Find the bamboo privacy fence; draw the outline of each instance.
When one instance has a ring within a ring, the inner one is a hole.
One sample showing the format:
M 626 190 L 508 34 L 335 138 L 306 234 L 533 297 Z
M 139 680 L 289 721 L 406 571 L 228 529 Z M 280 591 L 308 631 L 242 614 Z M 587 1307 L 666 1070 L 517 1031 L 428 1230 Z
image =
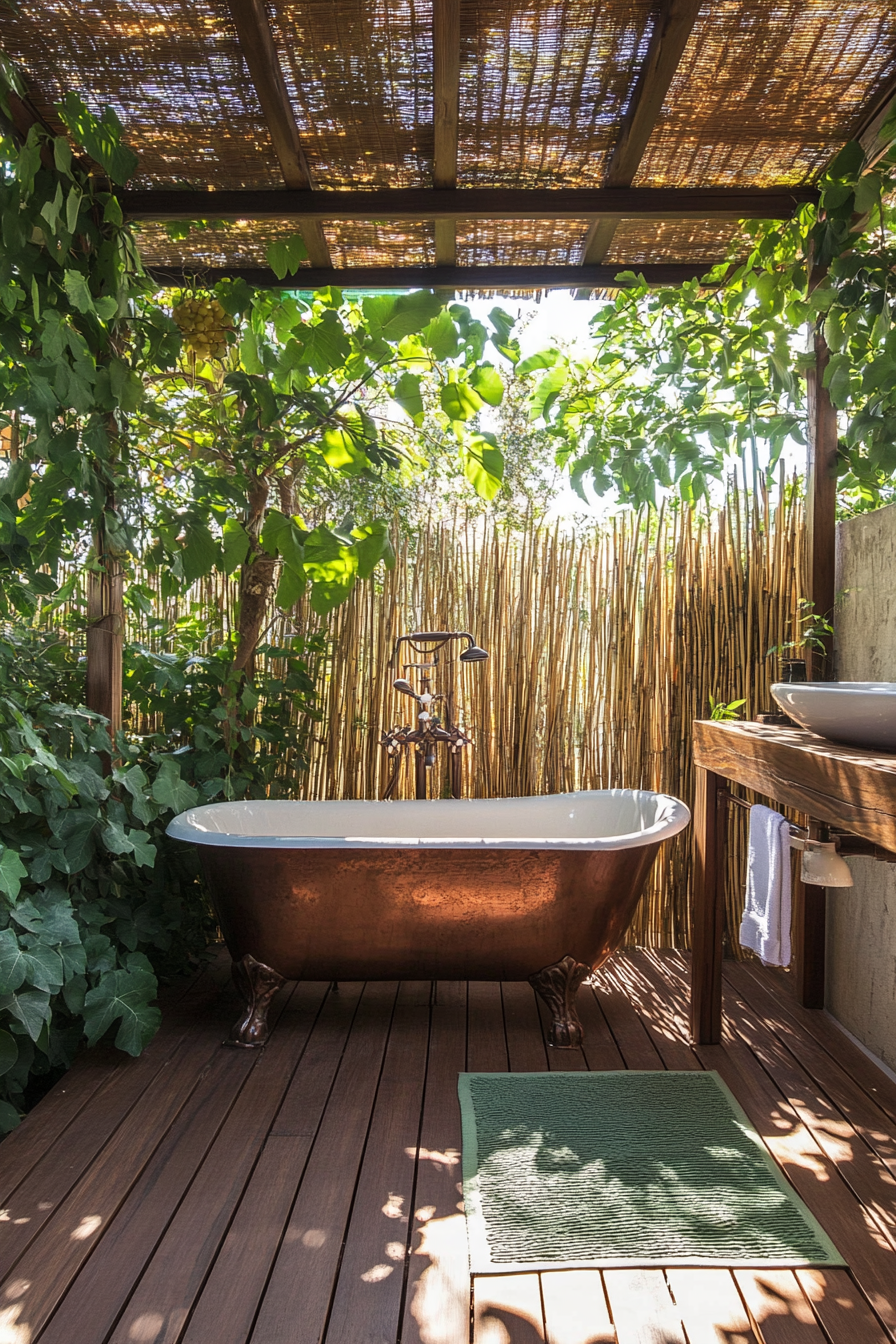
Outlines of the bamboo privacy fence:
M 692 720 L 710 716 L 710 696 L 720 703 L 744 698 L 743 717 L 772 707 L 769 688 L 777 663 L 766 651 L 792 637 L 803 592 L 804 532 L 802 499 L 781 477 L 777 504 L 730 489 L 724 508 L 712 514 L 680 507 L 620 516 L 585 536 L 530 525 L 516 531 L 479 518 L 434 522 L 404 537 L 394 569 L 363 585 L 325 623 L 328 650 L 318 669 L 322 720 L 302 724 L 311 747 L 309 769 L 286 781 L 288 791 L 305 798 L 379 798 L 392 765 L 378 742 L 383 730 L 411 719 L 412 703 L 392 690 L 391 652 L 398 636 L 416 629 L 469 630 L 490 655 L 488 662 L 467 665 L 445 659 L 438 670 L 438 689 L 456 689 L 460 720 L 476 743 L 464 766 L 466 795 L 485 797 L 541 794 L 604 787 L 640 787 L 693 799 Z M 688 947 L 692 834 L 690 830 L 663 848 L 628 936 L 636 944 Z M 231 579 L 204 578 L 184 600 L 161 600 L 158 575 L 138 574 L 146 594 L 156 590 L 152 621 L 131 610 L 127 637 L 162 652 L 180 622 L 202 623 L 211 647 L 234 625 L 237 586 Z M 747 816 L 734 808 L 729 819 L 728 928 L 736 930 L 742 908 Z M 286 632 L 319 629 L 320 622 L 302 602 L 288 617 L 276 617 L 266 636 L 275 645 Z M 412 769 L 405 768 L 394 797 L 413 797 Z M 151 731 L 155 722 L 133 722 L 138 731 Z
M 744 717 L 773 707 L 768 689 L 777 665 L 766 651 L 792 637 L 803 592 L 804 538 L 802 504 L 795 489 L 782 489 L 775 507 L 732 490 L 724 508 L 712 515 L 682 508 L 620 517 L 586 537 L 530 526 L 520 531 L 461 520 L 431 525 L 404 542 L 395 568 L 377 585 L 361 585 L 331 620 L 332 646 L 322 686 L 324 714 L 300 793 L 307 798 L 379 797 L 392 767 L 378 743 L 382 729 L 410 720 L 412 703 L 392 690 L 391 650 L 397 635 L 414 630 L 469 630 L 490 655 L 488 663 L 442 663 L 438 688 L 457 687 L 460 718 L 476 742 L 465 768 L 465 793 L 481 797 L 537 794 L 619 786 L 647 788 L 693 799 L 692 720 L 710 715 L 710 696 L 722 702 L 745 698 Z M 691 831 L 665 846 L 628 936 L 633 943 L 687 947 Z M 743 904 L 746 817 L 739 809 L 731 809 L 727 923 L 736 930 Z M 413 797 L 413 778 L 408 767 L 394 796 Z

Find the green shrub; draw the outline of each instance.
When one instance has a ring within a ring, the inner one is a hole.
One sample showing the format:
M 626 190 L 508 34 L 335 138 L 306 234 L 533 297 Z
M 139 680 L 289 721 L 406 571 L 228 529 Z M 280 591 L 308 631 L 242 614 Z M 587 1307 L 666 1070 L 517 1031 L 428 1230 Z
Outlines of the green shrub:
M 79 1046 L 108 1036 L 121 1050 L 137 1055 L 156 1032 L 161 1014 L 154 1004 L 160 975 L 186 968 L 204 947 L 213 924 L 199 884 L 194 851 L 164 840 L 164 827 L 174 814 L 201 800 L 199 792 L 183 779 L 178 756 L 119 738 L 112 775 L 103 773 L 110 746 L 105 722 L 78 705 L 59 701 L 59 691 L 73 696 L 81 678 L 77 664 L 60 638 L 19 631 L 0 636 L 0 1130 L 17 1125 L 20 1114 L 71 1061 Z
M 203 800 L 296 796 L 307 765 L 310 735 L 321 718 L 315 687 L 326 645 L 324 635 L 293 636 L 280 646 L 260 645 L 257 651 L 260 673 L 255 679 L 232 673 L 233 648 L 225 643 L 212 652 L 199 654 L 188 649 L 200 641 L 195 631 L 187 630 L 185 651 L 157 652 L 135 643 L 125 649 L 124 684 L 133 727 L 141 721 L 152 723 L 154 731 L 139 738 L 145 751 L 174 753 L 183 778 L 197 788 Z

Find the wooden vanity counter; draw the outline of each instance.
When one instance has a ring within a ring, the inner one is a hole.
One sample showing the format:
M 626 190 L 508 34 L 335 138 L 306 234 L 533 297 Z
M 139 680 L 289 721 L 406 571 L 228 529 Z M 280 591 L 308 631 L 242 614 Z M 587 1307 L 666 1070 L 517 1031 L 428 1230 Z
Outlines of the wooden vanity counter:
M 755 791 L 780 806 L 795 809 L 812 821 L 848 831 L 888 851 L 896 851 L 896 756 L 835 744 L 803 730 L 743 722 L 694 722 L 694 760 L 697 767 L 694 816 L 695 840 L 691 1030 L 695 1043 L 714 1044 L 720 1040 L 725 828 L 727 824 L 726 784 L 733 783 Z M 807 1007 L 823 1005 L 824 890 L 795 884 L 794 969 L 798 976 L 800 997 Z

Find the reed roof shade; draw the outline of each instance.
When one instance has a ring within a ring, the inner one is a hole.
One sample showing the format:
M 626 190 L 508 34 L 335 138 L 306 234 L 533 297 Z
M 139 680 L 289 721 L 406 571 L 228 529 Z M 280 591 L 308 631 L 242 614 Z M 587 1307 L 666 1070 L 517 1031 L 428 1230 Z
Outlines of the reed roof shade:
M 309 251 L 308 277 L 398 285 L 420 276 L 464 288 L 560 284 L 602 284 L 631 265 L 659 281 L 697 272 L 724 257 L 741 217 L 784 217 L 807 198 L 822 167 L 847 139 L 873 129 L 896 89 L 896 6 L 888 0 L 490 0 L 20 0 L 15 11 L 0 10 L 0 45 L 22 68 L 29 83 L 29 111 L 59 131 L 53 104 L 72 88 L 97 110 L 113 105 L 140 160 L 139 176 L 124 195 L 124 206 L 140 225 L 144 260 L 166 273 L 247 271 L 264 281 L 268 242 L 301 229 Z M 224 228 L 194 228 L 186 239 L 170 239 L 163 220 L 227 218 Z

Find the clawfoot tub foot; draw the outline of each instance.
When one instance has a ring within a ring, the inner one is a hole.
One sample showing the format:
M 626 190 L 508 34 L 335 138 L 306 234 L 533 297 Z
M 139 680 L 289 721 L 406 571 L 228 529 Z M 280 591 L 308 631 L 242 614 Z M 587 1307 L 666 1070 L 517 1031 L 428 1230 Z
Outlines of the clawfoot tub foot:
M 584 1039 L 584 1032 L 575 1007 L 575 995 L 582 983 L 591 973 L 591 967 L 578 962 L 570 955 L 546 967 L 529 977 L 529 982 L 547 1005 L 552 1015 L 552 1020 L 549 1035 L 549 1044 L 555 1048 L 572 1049 L 581 1047 Z
M 232 974 L 235 985 L 246 1004 L 246 1012 L 234 1025 L 226 1044 L 246 1048 L 258 1048 L 266 1043 L 269 1033 L 267 1018 L 270 1003 L 274 995 L 284 982 L 284 978 L 271 968 L 248 954 L 232 964 Z

